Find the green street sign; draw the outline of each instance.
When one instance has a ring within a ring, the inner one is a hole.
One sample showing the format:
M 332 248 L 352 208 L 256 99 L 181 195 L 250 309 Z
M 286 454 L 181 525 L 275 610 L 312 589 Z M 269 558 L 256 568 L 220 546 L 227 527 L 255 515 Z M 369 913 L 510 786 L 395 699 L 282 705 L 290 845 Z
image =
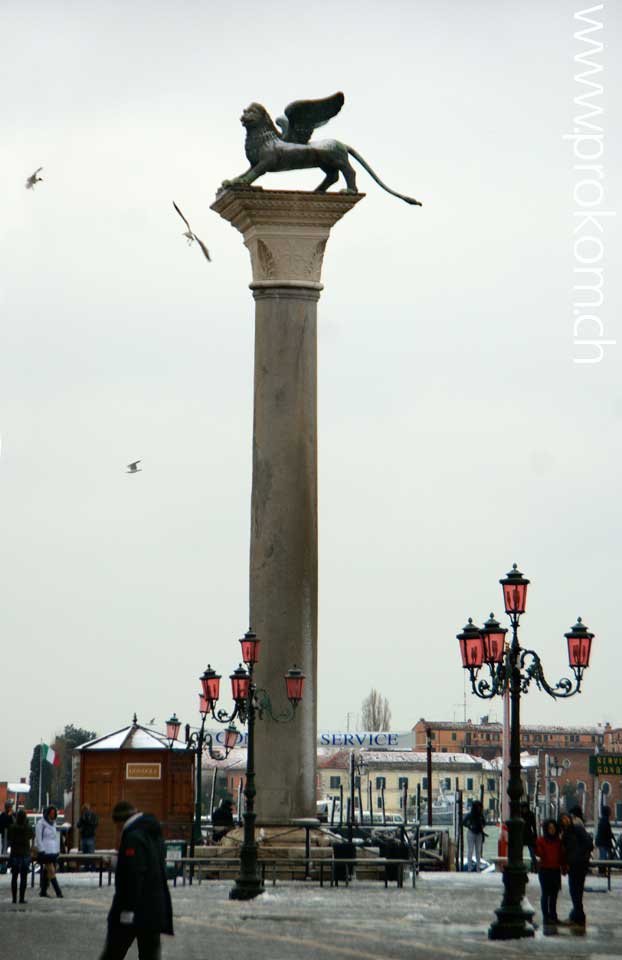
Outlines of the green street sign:
M 598 755 L 589 756 L 589 768 L 590 774 L 597 776 L 622 776 L 622 755 Z

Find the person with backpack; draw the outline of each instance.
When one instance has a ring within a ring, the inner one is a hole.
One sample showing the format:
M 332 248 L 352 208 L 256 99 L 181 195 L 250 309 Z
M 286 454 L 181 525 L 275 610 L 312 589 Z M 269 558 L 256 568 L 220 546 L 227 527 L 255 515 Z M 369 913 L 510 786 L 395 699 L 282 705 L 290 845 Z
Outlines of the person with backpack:
M 475 799 L 472 804 L 471 808 L 463 820 L 463 825 L 467 830 L 467 870 L 471 872 L 475 871 L 480 872 L 480 864 L 484 840 L 486 835 L 484 830 L 486 823 L 481 802 Z M 473 854 L 475 854 L 475 866 L 473 866 Z
M 569 891 L 573 906 L 569 918 L 570 925 L 580 931 L 584 931 L 586 924 L 586 919 L 583 904 L 584 888 L 593 846 L 592 838 L 585 829 L 582 810 L 579 806 L 575 806 L 567 813 L 562 814 L 560 820 L 562 847 L 565 861 L 568 868 L 568 881 Z

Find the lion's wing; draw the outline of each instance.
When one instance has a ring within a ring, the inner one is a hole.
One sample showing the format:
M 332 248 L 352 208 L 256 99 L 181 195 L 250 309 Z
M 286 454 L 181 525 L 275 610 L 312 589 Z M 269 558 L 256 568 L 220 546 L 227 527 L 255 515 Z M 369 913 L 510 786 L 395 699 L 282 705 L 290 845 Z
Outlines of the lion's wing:
M 315 100 L 298 100 L 289 104 L 284 111 L 288 121 L 288 127 L 284 139 L 290 142 L 307 143 L 312 135 L 315 128 L 324 125 L 340 111 L 344 103 L 344 96 L 343 92 L 338 92 L 329 97 Z

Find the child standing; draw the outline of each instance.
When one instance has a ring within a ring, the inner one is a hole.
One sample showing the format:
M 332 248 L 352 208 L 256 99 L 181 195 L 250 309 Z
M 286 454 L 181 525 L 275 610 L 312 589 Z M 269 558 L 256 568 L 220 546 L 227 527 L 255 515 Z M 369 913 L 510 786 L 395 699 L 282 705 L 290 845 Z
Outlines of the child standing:
M 543 918 L 543 925 L 547 927 L 558 923 L 557 908 L 557 900 L 561 885 L 561 877 L 563 862 L 563 856 L 558 824 L 554 819 L 547 819 L 543 825 L 542 836 L 538 837 L 536 843 L 536 853 L 539 863 L 539 879 L 541 887 L 541 906 Z

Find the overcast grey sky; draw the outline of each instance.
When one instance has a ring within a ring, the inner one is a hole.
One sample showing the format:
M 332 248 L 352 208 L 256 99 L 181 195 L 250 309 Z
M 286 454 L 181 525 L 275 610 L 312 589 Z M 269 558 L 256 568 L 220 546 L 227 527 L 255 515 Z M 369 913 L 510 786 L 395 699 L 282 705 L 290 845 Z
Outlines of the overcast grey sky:
M 4 95 L 1 152 L 0 553 L 2 667 L 0 780 L 27 774 L 32 746 L 70 722 L 105 733 L 139 717 L 195 719 L 197 679 L 209 660 L 226 676 L 238 661 L 237 639 L 247 627 L 251 460 L 253 315 L 248 254 L 236 232 L 209 209 L 220 181 L 245 170 L 240 109 L 258 99 L 276 116 L 290 100 L 345 91 L 345 107 L 325 132 L 355 146 L 390 186 L 425 202 L 414 209 L 383 193 L 361 169 L 357 182 L 368 197 L 335 228 L 327 249 L 319 309 L 320 727 L 343 728 L 373 684 L 390 699 L 395 729 L 409 728 L 419 717 L 462 717 L 463 678 L 455 635 L 467 619 L 501 611 L 499 579 L 515 560 L 532 582 L 522 639 L 540 650 L 549 674 L 557 679 L 567 662 L 563 635 L 580 613 L 597 635 L 583 696 L 560 704 L 533 690 L 525 700 L 524 717 L 532 722 L 621 722 L 620 586 L 621 344 L 608 346 L 600 364 L 573 363 L 574 187 L 572 133 L 578 92 L 574 12 L 590 6 L 574 0 L 292 3 L 144 2 L 5 2 L 3 6 L 0 73 Z M 620 207 L 621 7 L 609 1 L 600 12 L 602 51 L 603 211 Z M 603 221 L 604 337 L 620 340 L 620 226 L 615 217 Z M 213 253 L 211 266 L 183 240 L 174 198 Z M 263 186 L 315 187 L 316 171 L 263 179 Z M 31 193 L 24 179 L 41 164 L 45 180 Z M 474 719 L 489 709 L 469 696 L 466 714 Z M 145 471 L 127 477 L 124 464 L 139 457 Z

